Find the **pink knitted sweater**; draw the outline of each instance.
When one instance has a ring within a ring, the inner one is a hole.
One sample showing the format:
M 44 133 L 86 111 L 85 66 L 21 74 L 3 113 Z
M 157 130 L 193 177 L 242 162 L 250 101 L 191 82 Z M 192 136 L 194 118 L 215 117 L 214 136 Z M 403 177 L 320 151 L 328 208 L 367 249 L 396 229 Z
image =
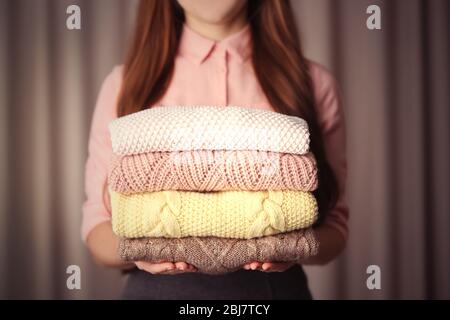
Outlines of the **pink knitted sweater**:
M 318 184 L 316 162 L 312 154 L 301 155 L 261 151 L 196 150 L 196 151 L 164 152 L 154 152 L 125 156 L 114 155 L 109 176 L 109 185 L 114 191 L 124 194 L 128 194 L 164 190 L 184 190 L 207 191 L 236 190 L 289 190 L 312 191 L 316 189 Z

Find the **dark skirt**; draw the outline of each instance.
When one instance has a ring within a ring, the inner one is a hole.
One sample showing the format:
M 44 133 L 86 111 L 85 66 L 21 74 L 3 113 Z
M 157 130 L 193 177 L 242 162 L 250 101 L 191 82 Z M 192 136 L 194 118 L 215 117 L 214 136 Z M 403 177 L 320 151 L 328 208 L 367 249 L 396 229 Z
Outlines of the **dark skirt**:
M 130 272 L 122 295 L 122 299 L 132 299 L 199 300 L 203 299 L 208 300 L 242 300 L 256 299 L 260 300 L 279 299 L 312 299 L 305 274 L 301 266 L 297 265 L 283 272 L 264 273 L 266 272 L 241 270 L 223 275 L 208 275 L 191 273 L 172 275 L 154 275 L 137 269 Z

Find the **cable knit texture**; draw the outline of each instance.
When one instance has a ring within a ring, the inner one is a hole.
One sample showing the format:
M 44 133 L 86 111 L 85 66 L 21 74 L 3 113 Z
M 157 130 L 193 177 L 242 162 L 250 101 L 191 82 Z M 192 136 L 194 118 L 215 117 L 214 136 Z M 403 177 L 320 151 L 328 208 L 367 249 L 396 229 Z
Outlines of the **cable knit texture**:
M 146 237 L 164 237 L 175 238 L 193 236 L 212 236 L 230 238 L 252 238 L 290 231 L 311 226 L 317 219 L 317 203 L 312 193 L 300 191 L 226 191 L 207 193 L 180 191 L 163 191 L 124 195 L 110 190 L 112 210 L 112 223 L 114 232 L 121 237 L 133 238 Z
M 119 256 L 126 261 L 147 261 L 155 263 L 165 261 L 183 261 L 196 267 L 199 272 L 209 274 L 222 274 L 235 271 L 241 268 L 244 264 L 255 261 L 298 262 L 318 254 L 318 243 L 311 228 L 277 235 L 247 240 L 210 237 L 191 237 L 179 239 L 151 238 L 129 239 L 121 239 L 119 246 Z
M 309 135 L 307 123 L 303 119 L 271 111 L 253 108 L 200 106 L 161 106 L 148 109 L 119 118 L 111 122 L 109 126 L 111 135 L 113 152 L 119 155 L 128 155 L 158 151 L 216 150 L 254 150 L 301 154 L 307 153 L 309 146 Z
M 109 184 L 112 190 L 125 194 L 140 193 L 149 191 L 172 190 L 211 191 L 232 190 L 288 190 L 313 191 L 318 187 L 316 162 L 312 154 L 300 155 L 260 151 L 234 151 L 212 150 L 199 150 L 197 151 L 163 152 L 156 152 L 127 156 L 114 156 L 109 175 Z

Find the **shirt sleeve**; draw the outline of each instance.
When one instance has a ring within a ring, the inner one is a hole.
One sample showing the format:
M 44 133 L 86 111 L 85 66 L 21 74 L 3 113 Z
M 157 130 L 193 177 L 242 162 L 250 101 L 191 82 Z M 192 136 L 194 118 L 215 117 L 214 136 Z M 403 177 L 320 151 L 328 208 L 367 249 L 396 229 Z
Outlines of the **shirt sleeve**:
M 339 93 L 336 81 L 332 75 L 323 67 L 315 63 L 311 63 L 310 71 L 314 87 L 314 92 L 319 123 L 323 136 L 325 151 L 327 159 L 336 177 L 339 190 L 339 197 L 335 206 L 326 217 L 324 224 L 335 228 L 341 233 L 346 241 L 348 237 L 348 225 L 349 211 L 346 199 L 346 182 L 347 170 L 346 147 L 346 138 L 344 112 L 341 105 Z
M 83 205 L 82 210 L 83 214 L 81 230 L 82 241 L 86 241 L 89 234 L 95 226 L 111 219 L 110 212 L 107 207 L 104 198 L 104 192 L 107 179 L 109 162 L 112 154 L 112 148 L 108 126 L 111 121 L 117 117 L 116 106 L 121 84 L 121 77 L 122 72 L 121 67 L 115 67 L 106 78 L 103 83 L 100 91 L 94 111 L 92 120 L 88 145 L 88 155 L 85 167 L 85 191 L 86 199 Z

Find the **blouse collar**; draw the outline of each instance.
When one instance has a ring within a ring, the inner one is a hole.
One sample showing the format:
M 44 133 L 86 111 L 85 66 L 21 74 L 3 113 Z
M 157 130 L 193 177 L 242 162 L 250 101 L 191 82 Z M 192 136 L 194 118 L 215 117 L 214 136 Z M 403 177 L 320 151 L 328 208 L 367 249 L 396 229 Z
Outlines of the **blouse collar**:
M 193 60 L 195 63 L 200 64 L 207 59 L 215 48 L 226 51 L 237 58 L 238 61 L 242 63 L 248 59 L 251 53 L 251 31 L 249 25 L 247 25 L 241 30 L 220 41 L 216 41 L 203 37 L 184 24 L 179 46 L 179 53 Z

